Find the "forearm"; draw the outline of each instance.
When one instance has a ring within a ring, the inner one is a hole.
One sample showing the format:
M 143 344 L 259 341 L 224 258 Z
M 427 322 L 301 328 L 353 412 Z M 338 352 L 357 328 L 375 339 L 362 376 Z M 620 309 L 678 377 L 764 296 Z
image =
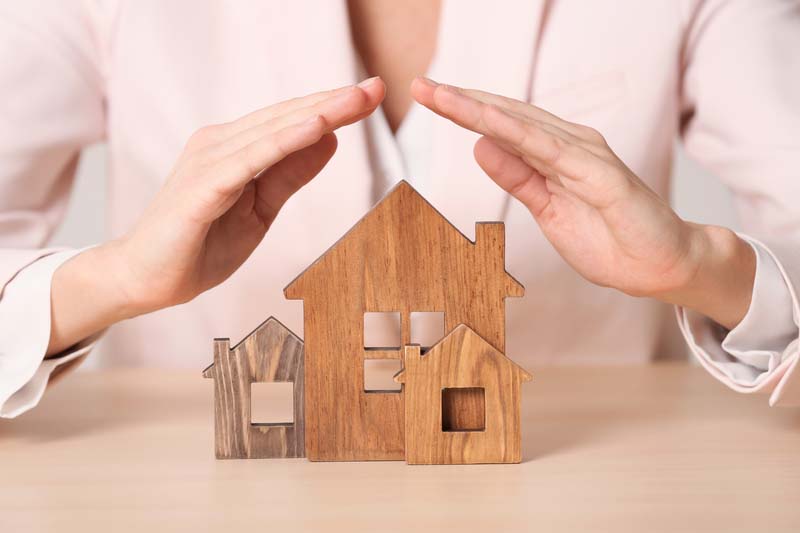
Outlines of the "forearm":
M 138 307 L 127 294 L 119 278 L 119 257 L 116 253 L 116 244 L 112 242 L 85 251 L 68 260 L 54 272 L 51 287 L 51 333 L 46 355 L 50 356 L 59 353 L 85 338 L 106 328 L 115 323 L 140 313 Z
M 692 257 L 686 259 L 696 265 L 693 275 L 681 286 L 667 292 L 651 295 L 665 302 L 691 309 L 708 317 L 728 329 L 733 329 L 745 316 L 750 306 L 756 270 L 756 256 L 752 247 L 727 228 L 705 225 L 692 225 Z

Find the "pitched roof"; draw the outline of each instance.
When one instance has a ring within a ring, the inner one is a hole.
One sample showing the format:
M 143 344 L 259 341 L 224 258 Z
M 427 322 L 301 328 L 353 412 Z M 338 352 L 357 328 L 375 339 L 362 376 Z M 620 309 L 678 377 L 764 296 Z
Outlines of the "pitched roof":
M 490 344 L 471 328 L 464 324 L 459 324 L 436 344 L 426 351 L 424 357 L 436 356 L 436 355 L 444 345 L 455 341 L 456 338 L 460 336 L 468 337 L 480 344 L 488 347 L 495 356 L 499 357 L 501 361 L 519 370 L 523 382 L 529 381 L 533 378 L 532 374 L 527 371 Z M 405 369 L 402 369 L 394 375 L 394 381 L 398 383 L 405 383 Z
M 290 298 L 289 293 L 301 279 L 314 273 L 324 261 L 331 251 L 348 238 L 358 226 L 369 221 L 373 214 L 390 204 L 396 196 L 405 195 L 420 203 L 426 208 L 432 210 L 446 225 L 463 238 L 467 242 L 473 244 L 466 236 L 405 180 L 400 180 L 372 209 L 362 217 L 341 237 L 319 257 L 305 269 L 296 276 L 284 289 L 285 297 Z M 510 274 L 504 270 L 510 289 L 510 295 L 521 296 L 524 292 L 524 286 Z
M 276 318 L 271 315 L 235 345 L 230 349 L 234 350 L 246 340 L 257 333 L 266 330 L 272 330 L 285 331 L 292 337 L 302 344 L 304 342 L 298 336 Z M 214 364 L 213 362 L 202 371 L 202 376 L 205 378 L 214 378 Z M 229 341 L 229 338 L 215 338 L 214 341 Z

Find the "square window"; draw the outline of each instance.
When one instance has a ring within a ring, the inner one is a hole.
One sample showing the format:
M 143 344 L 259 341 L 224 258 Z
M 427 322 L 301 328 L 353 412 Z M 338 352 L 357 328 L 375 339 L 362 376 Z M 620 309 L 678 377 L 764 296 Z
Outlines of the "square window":
M 364 315 L 364 348 L 390 348 L 399 349 L 401 345 L 401 333 L 400 312 L 366 312 Z
M 423 351 L 439 342 L 444 336 L 445 330 L 444 312 L 412 312 L 410 315 L 410 336 L 412 344 L 418 344 L 422 347 Z
M 443 388 L 442 393 L 442 431 L 447 432 L 472 431 L 485 431 L 485 389 L 477 387 L 468 387 L 466 388 Z
M 364 359 L 364 392 L 400 392 L 401 388 L 401 383 L 396 383 L 393 379 L 394 375 L 401 370 L 401 361 L 398 359 Z
M 292 425 L 294 421 L 294 390 L 292 382 L 260 382 L 250 384 L 250 411 L 251 425 Z

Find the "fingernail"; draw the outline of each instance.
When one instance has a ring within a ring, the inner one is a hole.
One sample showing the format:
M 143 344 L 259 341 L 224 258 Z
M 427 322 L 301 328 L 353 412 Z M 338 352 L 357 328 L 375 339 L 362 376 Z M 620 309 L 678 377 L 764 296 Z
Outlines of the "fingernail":
M 376 82 L 380 77 L 379 76 L 375 76 L 364 80 L 357 84 L 358 87 L 362 88 L 366 88 L 370 86 Z
M 315 123 L 320 120 L 321 116 L 322 115 L 316 114 L 307 119 L 301 123 L 301 126 L 309 126 Z
M 431 87 L 435 87 L 439 86 L 439 84 L 433 80 L 429 78 L 422 76 L 421 76 L 417 78 L 423 83 Z

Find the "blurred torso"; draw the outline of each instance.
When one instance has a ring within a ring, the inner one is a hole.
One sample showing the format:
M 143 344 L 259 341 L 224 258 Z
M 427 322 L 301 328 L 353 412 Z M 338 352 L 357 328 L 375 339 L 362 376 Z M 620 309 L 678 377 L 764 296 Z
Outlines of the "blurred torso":
M 382 108 L 392 131 L 396 131 L 412 103 L 412 99 L 408 89 L 414 77 L 425 74 L 435 53 L 441 1 L 437 0 L 409 0 L 402 2 L 391 0 L 348 0 L 348 8 L 354 45 L 369 76 L 381 76 L 388 88 Z
M 350 10 L 360 5 L 360 15 L 353 17 L 346 2 L 193 2 L 190 8 L 178 2 L 124 2 L 100 33 L 108 95 L 108 135 L 110 158 L 110 225 L 113 235 L 127 231 L 158 189 L 191 132 L 206 124 L 225 121 L 282 99 L 358 81 L 362 68 L 387 80 L 391 95 L 384 108 L 391 127 L 397 128 L 411 104 L 406 92 L 412 77 L 425 71 L 437 81 L 480 88 L 535 103 L 565 118 L 600 129 L 623 160 L 660 195 L 668 194 L 671 153 L 679 117 L 679 60 L 684 28 L 675 1 L 569 2 L 524 1 L 495 3 L 490 10 L 482 2 L 450 2 L 419 16 L 419 27 L 407 25 L 408 13 L 394 15 L 399 24 L 367 32 L 392 14 L 371 12 L 371 2 L 350 1 Z M 507 226 L 507 270 L 527 287 L 525 298 L 507 300 L 507 353 L 528 368 L 544 363 L 645 362 L 658 353 L 672 320 L 669 307 L 590 285 L 569 269 L 542 236 L 528 212 L 486 177 L 472 159 L 472 146 L 477 136 L 437 118 L 426 133 L 432 156 L 426 166 L 427 181 L 419 191 L 466 235 L 473 239 L 475 221 L 504 220 Z M 357 124 L 339 131 L 339 150 L 322 174 L 290 200 L 251 259 L 225 283 L 185 305 L 137 318 L 112 328 L 104 342 L 101 359 L 113 364 L 201 367 L 211 359 L 211 338 L 227 336 L 236 342 L 271 314 L 302 336 L 302 302 L 284 300 L 281 289 L 347 231 L 400 176 L 377 176 L 370 159 L 368 126 Z M 394 69 L 391 57 L 401 57 Z

